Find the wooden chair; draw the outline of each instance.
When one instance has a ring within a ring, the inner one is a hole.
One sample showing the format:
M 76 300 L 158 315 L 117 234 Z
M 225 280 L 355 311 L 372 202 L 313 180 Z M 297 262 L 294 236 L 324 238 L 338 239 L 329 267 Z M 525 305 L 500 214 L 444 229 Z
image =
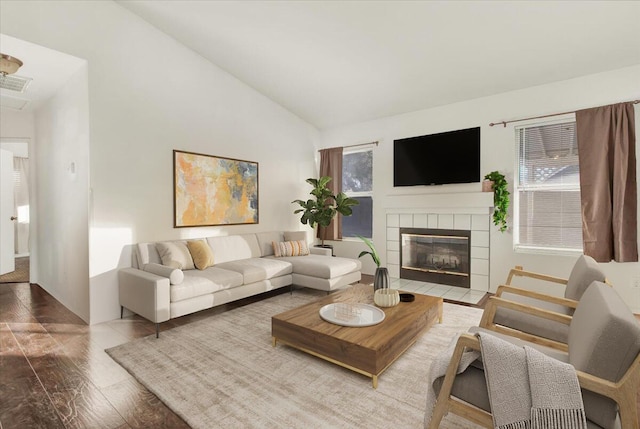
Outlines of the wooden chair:
M 568 279 L 523 270 L 521 266 L 511 269 L 505 285 L 498 286 L 496 297 L 544 310 L 565 315 L 570 317 L 573 313 L 584 292 L 593 281 L 606 282 L 606 278 L 595 260 L 588 256 L 582 254 L 575 263 Z M 568 326 L 562 322 L 563 318 L 538 318 L 522 307 L 503 305 L 493 313 L 485 313 L 481 326 L 486 327 L 490 324 L 499 326 L 498 331 L 509 334 L 513 330 L 532 334 L 533 336 L 547 338 L 558 343 L 567 343 Z M 525 277 L 564 286 L 564 298 L 552 296 L 513 286 L 512 282 L 515 277 Z M 532 337 L 527 341 L 534 341 Z
M 493 333 L 509 341 L 534 347 L 554 358 L 570 363 L 575 367 L 578 380 L 583 390 L 583 399 L 588 421 L 595 427 L 614 428 L 618 417 L 623 429 L 635 429 L 639 427 L 636 399 L 636 394 L 640 381 L 640 326 L 631 312 L 614 290 L 604 283 L 594 281 L 577 306 L 573 317 L 528 307 L 526 311 L 539 317 L 569 324 L 568 352 L 554 348 L 554 342 L 540 337 L 537 342 L 527 342 L 514 337 Z M 436 380 L 434 386 L 439 393 L 429 428 L 437 429 L 442 419 L 449 411 L 484 427 L 493 428 L 493 423 L 482 365 L 472 365 L 460 374 L 456 374 L 463 352 L 468 349 L 481 351 L 477 336 L 464 334 L 459 337 L 445 376 Z M 523 309 L 520 305 L 493 297 L 489 301 L 488 307 Z

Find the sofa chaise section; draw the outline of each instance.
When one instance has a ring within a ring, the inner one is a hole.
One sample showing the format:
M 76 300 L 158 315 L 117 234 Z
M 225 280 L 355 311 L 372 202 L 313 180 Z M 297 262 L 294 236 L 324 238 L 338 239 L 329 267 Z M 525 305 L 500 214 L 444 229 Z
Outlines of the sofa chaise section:
M 293 284 L 310 288 L 317 289 L 329 292 L 345 285 L 354 283 L 360 281 L 361 277 L 361 261 L 352 259 L 326 256 L 315 254 L 311 254 L 304 257 L 288 257 L 280 258 L 291 263 L 293 270 Z

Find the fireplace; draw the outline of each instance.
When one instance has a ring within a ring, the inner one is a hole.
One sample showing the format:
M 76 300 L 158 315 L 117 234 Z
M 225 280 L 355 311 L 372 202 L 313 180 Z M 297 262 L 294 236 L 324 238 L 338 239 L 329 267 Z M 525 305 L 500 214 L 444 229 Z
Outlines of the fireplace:
M 470 288 L 470 266 L 471 232 L 466 230 L 431 229 L 419 228 L 400 228 L 400 277 L 409 279 L 461 287 Z

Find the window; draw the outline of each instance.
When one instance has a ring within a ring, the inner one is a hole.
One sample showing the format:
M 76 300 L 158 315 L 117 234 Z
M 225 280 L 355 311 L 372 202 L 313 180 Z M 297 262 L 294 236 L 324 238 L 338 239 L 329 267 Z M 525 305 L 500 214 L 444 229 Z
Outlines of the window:
M 566 120 L 562 122 L 530 125 L 516 129 L 517 170 L 515 188 L 514 220 L 515 228 L 514 234 L 515 248 L 544 251 L 582 251 L 581 203 L 580 196 L 578 153 L 575 120 Z
M 359 235 L 369 238 L 372 238 L 372 227 L 373 207 L 372 194 L 373 196 L 372 178 L 373 150 L 371 148 L 362 150 L 344 151 L 343 156 L 342 183 L 343 192 L 350 197 L 354 198 L 359 201 L 359 205 L 353 207 L 353 215 L 342 218 L 342 223 L 343 237 L 355 237 Z

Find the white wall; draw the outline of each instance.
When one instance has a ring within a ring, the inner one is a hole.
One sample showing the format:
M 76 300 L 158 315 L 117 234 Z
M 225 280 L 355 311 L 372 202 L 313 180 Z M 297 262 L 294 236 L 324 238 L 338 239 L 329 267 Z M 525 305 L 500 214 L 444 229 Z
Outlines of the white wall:
M 37 141 L 34 165 L 37 169 L 36 187 L 36 244 L 38 283 L 59 301 L 88 323 L 90 317 L 89 282 L 88 211 L 89 167 L 89 123 L 87 69 L 86 64 L 61 88 L 37 110 L 35 117 Z
M 390 209 L 405 208 L 407 199 L 413 199 L 421 206 L 434 194 L 450 194 L 451 204 L 457 205 L 457 194 L 481 191 L 481 184 L 450 185 L 394 189 L 392 179 L 393 143 L 395 139 L 477 126 L 481 126 L 481 175 L 497 169 L 503 172 L 512 184 L 515 164 L 514 125 L 489 127 L 489 122 L 541 115 L 592 107 L 640 98 L 640 65 L 618 70 L 439 107 L 323 131 L 321 147 L 341 146 L 379 140 L 380 144 L 374 151 L 374 241 L 379 247 L 385 244 L 385 213 Z M 567 277 L 576 257 L 535 255 L 513 252 L 513 236 L 511 232 L 501 233 L 492 225 L 491 239 L 490 289 L 494 291 L 506 278 L 509 269 L 515 265 L 522 265 L 527 269 Z M 640 288 L 631 288 L 632 277 L 640 274 L 640 263 L 602 263 L 602 268 L 621 295 L 636 313 L 640 313 Z M 357 242 L 335 243 L 337 253 L 354 257 L 364 247 Z M 636 131 L 640 130 L 640 106 L 636 104 Z M 386 263 L 386 252 L 382 251 L 383 263 Z M 551 288 L 540 288 L 541 291 L 550 292 Z M 636 145 L 638 154 L 640 145 L 637 140 Z
M 89 109 L 90 113 L 90 166 L 79 165 L 90 170 L 89 215 L 89 244 L 90 322 L 95 323 L 119 317 L 117 285 L 117 268 L 130 264 L 130 244 L 134 242 L 301 227 L 289 202 L 308 193 L 304 179 L 315 175 L 313 158 L 319 135 L 316 129 L 113 2 L 44 2 L 0 2 L 0 23 L 3 33 L 88 60 Z M 260 225 L 173 229 L 172 154 L 173 148 L 259 162 Z
M 14 111 L 3 107 L 0 111 L 0 137 L 10 139 L 8 138 L 27 139 L 33 139 L 35 131 L 34 128 L 34 118 L 32 112 L 24 112 Z

